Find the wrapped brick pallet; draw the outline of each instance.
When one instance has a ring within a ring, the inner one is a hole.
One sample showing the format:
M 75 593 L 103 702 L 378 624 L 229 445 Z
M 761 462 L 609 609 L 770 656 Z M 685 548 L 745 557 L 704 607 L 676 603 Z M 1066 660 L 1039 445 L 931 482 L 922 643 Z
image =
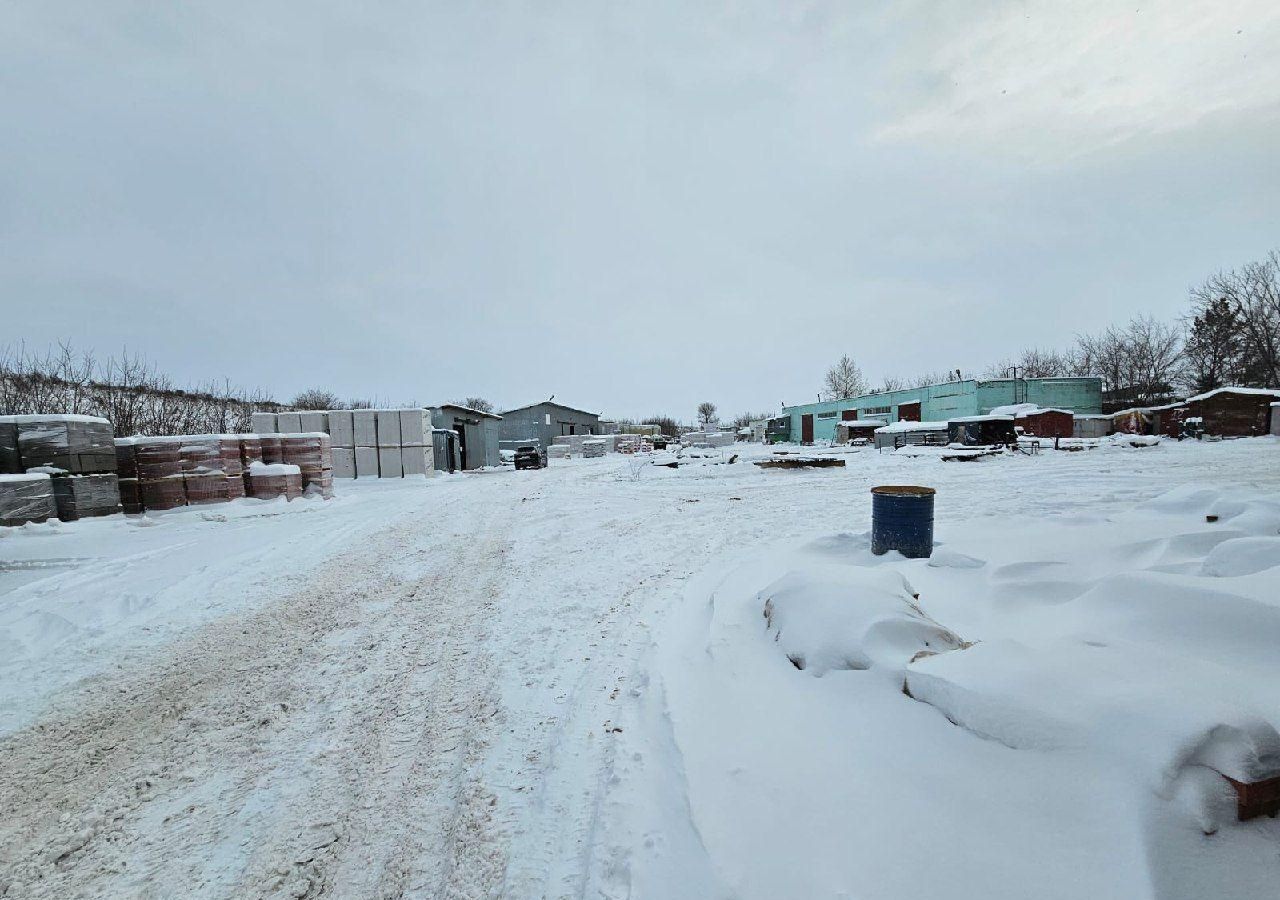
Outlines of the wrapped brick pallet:
M 318 494 L 326 499 L 333 498 L 332 450 L 329 434 L 322 432 L 313 433 L 285 434 L 281 436 L 283 463 L 299 468 L 303 492 Z
M 0 474 L 0 526 L 14 526 L 34 522 L 43 522 L 57 515 L 57 510 L 50 476 L 42 473 L 16 474 Z
M 18 450 L 17 437 L 17 423 L 11 420 L 15 417 L 0 417 L 0 474 L 14 474 L 22 472 Z
M 108 420 L 93 416 L 49 414 L 45 415 L 21 415 L 0 417 L 0 471 L 15 473 L 46 466 L 75 474 L 110 473 L 115 471 L 115 457 L 113 445 L 113 428 Z
M 303 491 L 301 470 L 298 466 L 281 463 L 272 464 L 260 463 L 252 463 L 246 475 L 249 496 L 261 499 L 271 499 L 282 496 L 289 500 L 302 496 Z
M 138 491 L 142 506 L 149 510 L 167 510 L 187 505 L 182 468 L 181 444 L 167 438 L 131 437 L 116 440 L 117 450 L 123 447 L 133 447 L 134 465 L 137 473 Z
M 59 476 L 51 479 L 52 487 L 58 518 L 63 521 L 75 521 L 84 518 L 112 515 L 122 512 L 117 475 L 100 473 L 96 474 Z

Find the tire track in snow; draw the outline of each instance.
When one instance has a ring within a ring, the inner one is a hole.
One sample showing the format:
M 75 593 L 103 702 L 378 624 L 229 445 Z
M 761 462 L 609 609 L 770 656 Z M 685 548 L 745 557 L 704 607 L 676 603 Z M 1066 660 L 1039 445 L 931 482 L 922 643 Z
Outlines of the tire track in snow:
M 456 541 L 422 528 L 391 527 L 317 572 L 307 587 L 259 611 L 208 625 L 134 669 L 91 681 L 84 702 L 0 741 L 0 791 L 7 813 L 0 821 L 0 896 L 314 896 L 325 893 L 389 896 L 487 896 L 502 870 L 501 844 L 489 830 L 487 789 L 468 773 L 484 750 L 483 734 L 494 715 L 491 666 L 480 648 L 504 548 L 501 528 L 481 519 L 475 539 Z M 398 574 L 395 564 L 413 547 L 428 558 L 420 578 Z M 463 508 L 439 517 L 476 519 Z

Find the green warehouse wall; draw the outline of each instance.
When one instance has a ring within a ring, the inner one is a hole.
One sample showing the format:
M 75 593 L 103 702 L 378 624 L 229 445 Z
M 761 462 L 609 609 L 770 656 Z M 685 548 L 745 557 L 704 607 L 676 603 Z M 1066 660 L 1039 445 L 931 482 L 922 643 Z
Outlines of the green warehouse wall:
M 834 440 L 835 427 L 845 410 L 856 410 L 858 419 L 881 419 L 886 422 L 898 421 L 900 404 L 916 402 L 921 404 L 921 419 L 925 421 L 942 421 L 965 416 L 987 414 L 992 408 L 1015 403 L 1031 402 L 1040 406 L 1068 409 L 1082 415 L 1101 414 L 1101 380 L 1093 377 L 1029 379 L 966 380 L 862 396 L 845 400 L 822 402 L 785 407 L 783 413 L 791 415 L 791 440 L 798 443 L 801 439 L 803 414 L 814 414 L 814 440 Z

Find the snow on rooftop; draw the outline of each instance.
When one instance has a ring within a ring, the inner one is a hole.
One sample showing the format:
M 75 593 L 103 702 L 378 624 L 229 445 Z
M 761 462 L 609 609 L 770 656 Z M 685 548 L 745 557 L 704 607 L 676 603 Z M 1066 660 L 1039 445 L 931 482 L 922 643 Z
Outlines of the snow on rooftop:
M 945 421 L 914 421 L 900 420 L 877 429 L 877 433 L 895 433 L 925 431 L 945 431 L 949 424 Z
M 1188 398 L 1187 403 L 1201 401 L 1225 393 L 1247 395 L 1280 397 L 1280 389 L 1255 388 L 1234 386 L 1225 386 Z

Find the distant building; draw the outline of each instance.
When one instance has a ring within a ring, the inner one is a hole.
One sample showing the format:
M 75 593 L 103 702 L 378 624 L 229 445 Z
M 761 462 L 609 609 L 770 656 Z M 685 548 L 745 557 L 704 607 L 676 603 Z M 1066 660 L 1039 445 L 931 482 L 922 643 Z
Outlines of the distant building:
M 544 448 L 551 446 L 555 437 L 574 435 L 593 435 L 603 433 L 598 413 L 589 412 L 550 401 L 544 402 L 502 411 L 500 431 L 502 441 L 537 438 Z
M 500 463 L 498 441 L 501 416 L 454 404 L 446 404 L 431 408 L 433 427 L 457 433 L 456 451 L 445 450 L 446 455 L 455 451 L 462 469 L 476 469 L 488 466 L 497 467 Z
M 887 423 L 902 421 L 949 421 L 954 419 L 988 414 L 995 408 L 1012 404 L 1033 403 L 1042 407 L 1069 410 L 1082 415 L 1102 413 L 1101 379 L 1096 377 L 1062 377 L 979 380 L 969 379 L 895 391 L 870 394 L 844 400 L 835 400 L 785 407 L 782 413 L 790 418 L 790 437 L 793 442 L 804 443 L 835 439 L 835 425 L 841 421 L 877 420 Z

